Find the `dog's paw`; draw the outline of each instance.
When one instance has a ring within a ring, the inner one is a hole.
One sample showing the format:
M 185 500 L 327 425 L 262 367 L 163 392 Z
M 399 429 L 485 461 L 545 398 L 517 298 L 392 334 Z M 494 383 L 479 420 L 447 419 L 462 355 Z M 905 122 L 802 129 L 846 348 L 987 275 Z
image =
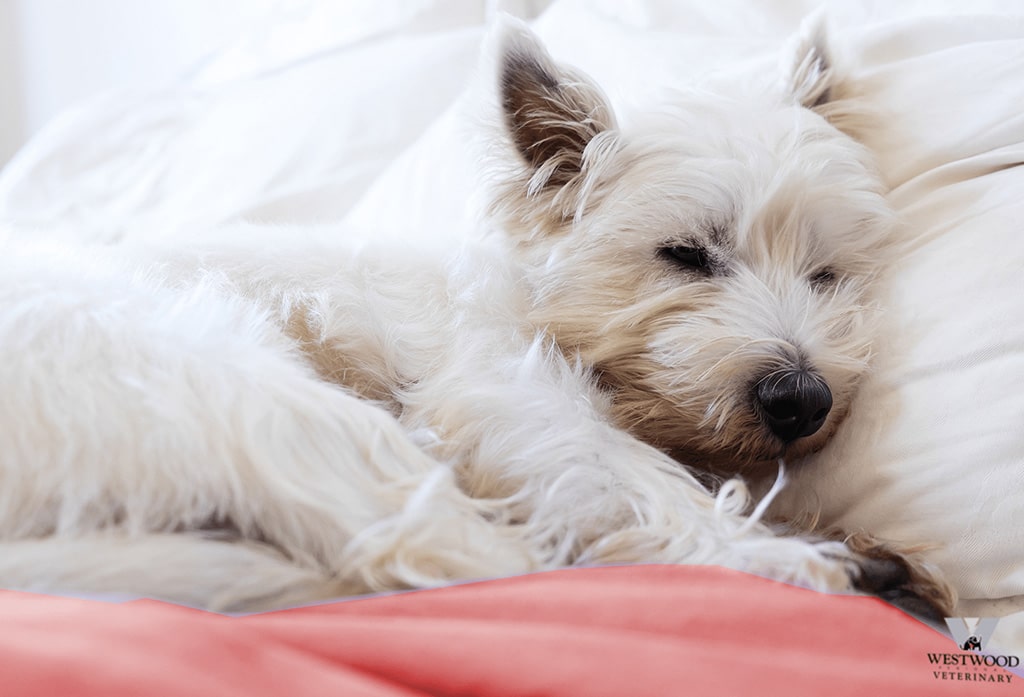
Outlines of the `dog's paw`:
M 899 550 L 891 545 L 864 534 L 844 535 L 843 541 L 853 554 L 851 570 L 851 581 L 856 590 L 874 595 L 894 606 L 924 621 L 942 627 L 944 618 L 951 615 L 956 602 L 955 592 L 941 577 L 938 572 L 920 558 L 917 549 Z

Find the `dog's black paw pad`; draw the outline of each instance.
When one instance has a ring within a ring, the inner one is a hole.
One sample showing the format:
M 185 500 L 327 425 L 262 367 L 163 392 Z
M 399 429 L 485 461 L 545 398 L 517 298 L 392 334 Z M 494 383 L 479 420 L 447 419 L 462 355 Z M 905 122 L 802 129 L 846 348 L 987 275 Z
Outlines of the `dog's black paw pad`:
M 895 607 L 921 620 L 934 625 L 942 626 L 947 612 L 930 599 L 917 594 L 911 590 L 900 588 L 882 591 L 875 595 Z
M 859 566 L 859 575 L 855 582 L 855 587 L 859 590 L 872 594 L 903 611 L 923 621 L 940 626 L 947 615 L 947 598 L 938 586 L 932 586 L 925 580 L 916 578 L 906 560 L 897 555 L 883 553 L 879 556 L 863 558 Z
M 859 565 L 860 573 L 856 583 L 858 589 L 869 593 L 880 594 L 887 591 L 893 591 L 911 583 L 911 575 L 907 564 L 899 558 L 866 558 Z

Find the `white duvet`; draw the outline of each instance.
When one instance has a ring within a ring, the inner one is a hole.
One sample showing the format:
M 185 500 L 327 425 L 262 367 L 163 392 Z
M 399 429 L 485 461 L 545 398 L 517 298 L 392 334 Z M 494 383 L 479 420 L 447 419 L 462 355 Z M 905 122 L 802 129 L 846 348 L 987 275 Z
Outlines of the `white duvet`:
M 1019 2 L 829 2 L 824 8 L 847 63 L 881 117 L 869 138 L 890 184 L 909 250 L 899 263 L 887 301 L 887 331 L 876 358 L 876 370 L 834 442 L 797 473 L 784 503 L 787 508 L 820 509 L 824 521 L 902 541 L 933 543 L 927 554 L 957 585 L 966 614 L 1003 614 L 1024 611 L 1024 166 L 1024 7 Z M 354 33 L 338 6 L 322 0 L 281 18 L 281 32 L 318 38 L 304 50 L 255 36 L 228 48 L 183 84 L 141 92 L 104 94 L 67 112 L 45 129 L 0 174 L 0 219 L 19 233 L 108 241 L 126 236 L 169 236 L 182 227 L 242 219 L 314 223 L 345 221 L 377 235 L 459 236 L 471 225 L 471 171 L 460 146 L 471 123 L 465 101 L 486 19 L 500 3 L 444 1 L 382 2 L 369 30 Z M 586 69 L 621 103 L 640 102 L 649 92 L 718 74 L 775 71 L 779 48 L 819 2 L 739 0 L 557 0 L 503 4 L 522 13 L 541 11 L 535 26 L 557 57 Z M 995 642 L 1024 647 L 1023 612 L 1000 625 Z

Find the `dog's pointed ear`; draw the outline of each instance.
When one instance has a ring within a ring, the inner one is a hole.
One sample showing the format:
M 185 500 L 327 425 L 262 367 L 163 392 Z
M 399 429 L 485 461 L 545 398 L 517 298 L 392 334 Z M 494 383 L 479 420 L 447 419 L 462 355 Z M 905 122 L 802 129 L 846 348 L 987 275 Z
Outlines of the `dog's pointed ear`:
M 538 39 L 523 25 L 506 23 L 503 29 L 499 63 L 499 90 L 502 114 L 507 133 L 518 154 L 545 186 L 562 186 L 582 172 L 584 151 L 596 135 L 615 126 L 612 110 L 600 89 L 584 76 L 556 65 Z
M 833 100 L 837 96 L 835 92 L 840 85 L 837 77 L 824 23 L 819 20 L 805 26 L 797 40 L 788 77 L 789 83 L 789 92 L 798 104 L 812 110 L 817 110 Z
M 786 84 L 785 88 L 790 99 L 821 116 L 836 128 L 857 140 L 862 140 L 877 116 L 869 106 L 869 101 L 860 97 L 857 89 L 835 54 L 824 17 L 818 14 L 805 20 L 797 37 L 792 51 L 788 53 L 789 60 L 783 71 Z

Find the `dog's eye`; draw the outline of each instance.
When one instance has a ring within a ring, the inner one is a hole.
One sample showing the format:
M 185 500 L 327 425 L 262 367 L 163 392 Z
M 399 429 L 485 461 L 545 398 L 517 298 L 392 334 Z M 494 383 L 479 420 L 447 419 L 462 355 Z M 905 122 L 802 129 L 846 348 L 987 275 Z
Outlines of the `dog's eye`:
M 660 249 L 662 256 L 681 266 L 694 270 L 705 272 L 710 272 L 711 268 L 711 263 L 706 251 L 702 248 L 693 246 L 671 246 Z
M 811 286 L 817 289 L 828 287 L 835 284 L 837 277 L 836 273 L 832 268 L 826 267 L 814 273 L 809 279 Z

